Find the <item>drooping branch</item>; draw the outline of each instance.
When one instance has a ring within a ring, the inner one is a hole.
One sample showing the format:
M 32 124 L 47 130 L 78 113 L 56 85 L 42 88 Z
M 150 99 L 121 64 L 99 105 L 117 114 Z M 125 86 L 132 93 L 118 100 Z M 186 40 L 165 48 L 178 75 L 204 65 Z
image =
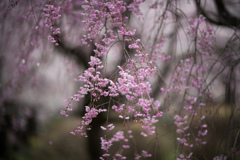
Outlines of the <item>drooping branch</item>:
M 199 12 L 199 14 L 201 14 L 211 23 L 215 24 L 215 25 L 231 27 L 235 28 L 239 28 L 240 24 L 240 18 L 233 15 L 229 12 L 224 3 L 223 0 L 214 0 L 214 3 L 217 10 L 217 14 L 216 12 L 214 16 L 213 14 L 215 13 L 210 13 L 210 12 L 205 10 L 206 6 L 202 6 L 201 1 L 202 0 L 195 0 L 195 3 L 197 8 Z M 212 17 L 213 15 L 214 17 L 214 18 Z M 208 2 L 203 2 L 206 3 Z

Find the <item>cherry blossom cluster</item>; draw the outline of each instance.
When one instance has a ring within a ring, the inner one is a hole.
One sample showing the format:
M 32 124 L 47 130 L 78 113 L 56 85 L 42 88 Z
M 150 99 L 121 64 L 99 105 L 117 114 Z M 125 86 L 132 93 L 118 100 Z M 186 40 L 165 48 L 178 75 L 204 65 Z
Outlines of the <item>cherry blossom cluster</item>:
M 95 34 L 101 34 L 98 32 L 92 32 L 91 27 L 95 27 L 94 30 L 98 30 L 103 27 L 105 27 L 105 32 L 102 39 L 101 38 L 101 43 L 95 43 L 96 48 L 94 51 L 96 56 L 100 57 L 104 55 L 108 50 L 109 45 L 114 42 L 117 37 L 116 35 L 117 33 L 122 35 L 125 41 L 133 41 L 134 43 L 128 47 L 132 49 L 137 49 L 137 51 L 140 55 L 141 61 L 139 62 L 134 61 L 133 59 L 129 60 L 127 66 L 132 70 L 125 70 L 119 66 L 119 77 L 116 83 L 111 80 L 104 78 L 100 78 L 100 73 L 99 69 L 103 68 L 101 60 L 96 57 L 91 57 L 91 61 L 89 63 L 91 67 L 84 71 L 84 74 L 79 76 L 79 81 L 84 82 L 84 86 L 80 87 L 78 94 L 76 94 L 70 99 L 77 101 L 84 96 L 90 92 L 94 98 L 93 101 L 97 101 L 102 96 L 112 96 L 125 95 L 129 101 L 137 100 L 139 102 L 134 106 L 128 106 L 123 104 L 118 107 L 115 105 L 111 107 L 119 113 L 120 113 L 119 117 L 123 119 L 128 119 L 131 112 L 135 111 L 136 108 L 143 108 L 142 119 L 146 118 L 144 121 L 145 126 L 151 126 L 151 123 L 155 122 L 154 118 L 150 118 L 150 113 L 152 105 L 151 102 L 154 100 L 149 100 L 145 98 L 139 98 L 151 93 L 151 86 L 148 80 L 156 69 L 150 60 L 147 64 L 147 66 L 138 66 L 146 60 L 148 55 L 146 51 L 142 51 L 143 47 L 139 44 L 140 40 L 135 40 L 133 37 L 136 31 L 137 30 L 132 30 L 132 31 L 121 26 L 118 31 L 114 33 L 114 30 L 108 29 L 106 24 L 102 23 L 108 18 L 115 22 L 123 18 L 118 17 L 123 15 L 120 14 L 126 10 L 122 7 L 117 7 L 119 5 L 125 5 L 121 0 L 116 3 L 112 3 L 108 2 L 104 3 L 100 1 L 96 2 L 94 1 L 90 2 L 87 2 L 83 7 L 85 11 L 90 11 L 87 9 L 91 8 L 92 9 L 91 13 L 84 13 L 85 16 L 89 16 L 88 21 L 84 21 L 88 26 L 88 31 L 86 32 L 91 32 L 91 37 L 87 37 L 85 34 L 85 42 L 94 40 L 97 41 L 94 37 Z M 68 107 L 60 112 L 67 117 L 66 111 L 69 110 L 71 104 L 67 103 Z M 161 116 L 162 112 L 155 110 L 155 118 Z M 149 130 L 149 134 L 152 135 L 153 131 L 153 127 L 142 127 Z M 100 89 L 107 86 L 108 83 L 108 90 L 104 90 Z M 99 7 L 95 9 L 96 4 L 102 6 L 103 8 Z M 106 17 L 97 17 L 103 14 Z M 141 114 L 136 112 L 135 115 L 139 115 Z M 97 23 L 101 26 L 96 26 Z M 110 27 L 112 23 L 110 20 Z M 114 9 L 119 8 L 119 10 Z M 115 27 L 117 25 L 112 25 Z M 91 24 L 95 24 L 94 26 Z M 112 15 L 117 14 L 114 16 Z
M 108 30 L 108 28 L 116 27 L 120 27 L 124 25 L 123 23 L 123 19 L 127 19 L 128 18 L 122 16 L 122 13 L 126 11 L 125 2 L 121 0 L 116 0 L 107 2 L 102 0 L 94 0 L 90 1 L 85 1 L 82 5 L 82 7 L 84 11 L 81 15 L 86 18 L 82 21 L 86 26 L 84 29 L 86 33 L 83 37 L 82 41 L 82 45 L 83 44 L 87 45 L 94 40 L 97 40 L 101 31 Z M 106 38 L 105 44 L 108 40 Z M 112 35 L 114 34 L 109 33 Z
M 81 124 L 71 133 L 74 134 L 80 134 L 83 136 L 87 137 L 86 131 L 91 129 L 90 123 L 99 113 L 107 111 L 106 109 L 99 109 L 93 104 L 103 96 L 108 96 L 113 97 L 120 96 L 124 96 L 129 100 L 129 104 L 113 105 L 112 109 L 119 113 L 119 118 L 123 119 L 124 122 L 133 118 L 135 122 L 139 122 L 142 126 L 143 132 L 141 133 L 144 137 L 155 134 L 155 125 L 158 121 L 157 119 L 162 116 L 163 112 L 159 111 L 160 103 L 149 96 L 151 92 L 151 85 L 149 81 L 156 71 L 152 61 L 146 61 L 149 59 L 149 55 L 141 44 L 139 39 L 134 38 L 136 30 L 132 30 L 124 26 L 122 22 L 122 13 L 126 10 L 123 6 L 125 3 L 121 1 L 115 2 L 108 2 L 104 3 L 100 1 L 91 1 L 84 3 L 83 8 L 86 12 L 82 14 L 87 17 L 87 21 L 83 21 L 88 27 L 85 28 L 86 33 L 82 42 L 86 45 L 90 42 L 95 42 L 96 49 L 94 51 L 96 56 L 91 56 L 89 64 L 91 66 L 83 72 L 76 80 L 84 83 L 84 85 L 80 87 L 77 94 L 76 94 L 66 101 L 67 106 L 66 109 L 61 111 L 61 115 L 68 116 L 67 112 L 72 110 L 71 105 L 72 101 L 78 101 L 87 94 L 90 93 L 92 97 L 92 102 L 90 106 L 85 106 L 86 113 L 82 118 Z M 101 69 L 103 68 L 102 61 L 99 59 L 108 52 L 109 48 L 120 37 L 123 41 L 127 41 L 131 43 L 128 48 L 137 51 L 135 56 L 141 58 L 136 61 L 133 59 L 129 59 L 124 67 L 122 66 L 118 66 L 119 72 L 119 77 L 116 82 L 106 78 L 102 78 Z M 129 137 L 125 139 L 122 131 L 118 131 L 113 138 L 109 139 L 101 137 L 102 145 L 102 149 L 106 151 L 106 153 L 100 158 L 109 157 L 110 155 L 108 151 L 111 146 L 113 142 L 117 142 L 122 141 L 127 142 Z M 136 159 L 143 157 L 149 157 L 152 155 L 147 153 L 144 149 L 140 155 L 136 153 Z M 101 130 L 113 131 L 114 125 L 105 126 L 101 126 Z M 113 159 L 126 159 L 126 157 L 117 152 L 113 157 Z M 126 149 L 130 147 L 128 144 L 124 144 L 121 149 Z M 109 27 L 119 27 L 117 32 Z M 100 34 L 102 34 L 102 39 L 96 39 Z M 101 30 L 105 30 L 103 34 L 101 32 Z
M 58 44 L 56 38 L 53 36 L 52 35 L 55 35 L 60 33 L 60 28 L 56 27 L 56 23 L 58 23 L 58 21 L 61 16 L 60 12 L 61 10 L 60 6 L 56 6 L 48 4 L 46 4 L 44 9 L 43 10 L 43 15 L 45 19 L 44 24 L 45 22 L 45 26 L 51 30 L 51 35 L 50 35 L 48 36 L 48 40 L 53 43 L 55 43 L 56 47 Z
M 192 37 L 196 39 L 197 44 L 195 47 L 197 48 L 200 55 L 203 59 L 206 58 L 207 58 L 212 55 L 213 49 L 214 49 L 213 46 L 216 38 L 211 26 L 210 26 L 203 22 L 205 22 L 205 16 L 204 18 L 201 14 L 199 17 L 200 18 L 193 18 L 189 19 L 190 27 L 189 29 L 188 27 L 188 34 L 192 36 Z M 198 66 L 201 68 L 207 70 L 207 66 Z
M 133 138 L 132 132 L 133 131 L 129 130 L 125 132 L 124 131 L 120 131 L 116 132 L 111 138 L 104 137 L 106 138 L 101 137 L 101 149 L 104 150 L 104 154 L 99 158 L 102 160 L 106 159 L 104 158 L 108 158 L 112 157 L 110 158 L 114 160 L 122 159 L 120 160 L 126 159 L 128 158 L 121 153 L 126 149 L 128 149 L 130 148 L 129 141 L 130 140 Z M 134 154 L 135 158 L 133 159 L 137 160 L 141 159 L 139 158 L 151 157 L 153 156 L 146 151 L 144 150 L 143 149 L 141 154 L 136 153 Z M 121 144 L 117 152 L 116 153 L 111 155 L 109 152 L 109 151 L 111 147 L 115 142 L 119 142 Z M 110 127 L 111 129 L 113 125 L 111 124 L 106 127 L 110 128 L 108 129 L 111 130 Z M 102 130 L 108 130 L 104 127 L 101 128 L 105 128 Z
M 202 101 L 207 99 L 211 97 L 210 93 L 207 87 L 206 80 L 206 76 L 207 72 L 209 69 L 209 67 L 207 63 L 198 62 L 194 60 L 191 65 L 191 69 L 189 65 L 187 70 L 186 73 L 188 72 L 190 73 L 190 77 L 188 77 L 186 86 L 189 86 L 187 91 L 185 92 L 186 98 L 185 102 L 189 102 L 183 107 L 185 109 L 184 110 L 189 112 L 192 116 L 196 116 L 198 115 L 197 110 L 202 110 L 200 109 L 206 105 L 206 103 Z M 197 44 L 195 47 L 195 49 L 196 47 L 198 52 L 194 54 L 200 53 L 199 54 L 199 55 L 195 55 L 195 60 L 197 56 L 203 57 L 200 59 L 205 59 L 212 55 L 213 45 L 215 38 L 212 28 L 208 25 L 204 26 L 205 22 L 205 18 L 201 15 L 197 18 L 189 20 L 190 26 L 191 26 L 188 30 L 188 34 L 196 40 Z M 200 118 L 195 118 L 195 120 L 191 121 L 190 124 L 194 123 L 196 132 L 197 132 L 194 137 L 195 137 L 195 141 L 196 145 L 203 145 L 207 143 L 207 142 L 202 139 L 207 135 L 208 131 L 207 126 L 204 121 L 205 117 L 203 114 Z M 206 99 L 204 96 L 205 95 Z
M 120 72 L 119 70 L 120 78 L 118 78 L 118 82 L 116 84 L 120 93 L 123 95 L 128 95 L 125 97 L 129 100 L 133 100 L 137 98 L 135 97 L 141 96 L 145 94 L 149 94 L 151 91 L 151 87 L 149 82 L 145 81 L 144 80 L 145 77 L 149 76 L 146 70 L 142 69 L 139 69 L 137 73 L 134 74 L 136 75 L 131 74 L 129 70 L 125 70 L 119 66 Z
M 161 117 L 163 113 L 158 110 L 161 104 L 157 101 L 154 101 L 154 99 L 149 97 L 149 95 L 151 92 L 151 85 L 148 80 L 149 80 L 157 68 L 153 67 L 151 61 L 144 65 L 141 57 L 139 61 L 132 60 L 134 59 L 129 60 L 127 65 L 128 69 L 125 69 L 119 66 L 119 76 L 118 80 L 116 84 L 118 91 L 122 95 L 124 95 L 129 102 L 138 102 L 130 104 L 132 105 L 127 105 L 123 104 L 118 107 L 115 105 L 111 107 L 117 112 L 120 113 L 119 117 L 126 120 L 130 119 L 130 115 L 134 115 L 134 122 L 139 122 L 143 125 L 142 128 L 145 131 L 141 133 L 144 136 L 153 135 L 155 132 L 155 127 L 154 125 L 158 120 L 155 119 Z M 136 52 L 141 51 L 137 49 L 142 47 L 138 42 L 136 39 L 136 45 L 138 45 Z M 148 53 L 142 52 L 140 56 L 147 58 Z M 122 34 L 131 34 L 133 33 L 125 32 L 121 28 Z M 146 98 L 142 97 L 146 96 Z
M 191 134 L 188 131 L 189 128 L 187 120 L 188 116 L 188 115 L 183 116 L 185 117 L 178 116 L 180 115 L 175 115 L 174 120 L 175 118 L 175 122 L 174 122 L 177 128 L 176 131 L 180 136 L 181 137 L 177 137 L 177 141 L 178 141 L 185 146 L 193 147 L 193 143 L 192 145 L 189 141 L 190 138 L 189 138 Z
M 88 42 L 99 41 L 94 38 L 100 35 L 101 29 L 105 28 L 105 32 L 102 39 L 101 38 L 101 43 L 95 42 L 96 49 L 94 51 L 96 55 L 95 57 L 91 56 L 91 60 L 89 63 L 90 67 L 84 71 L 83 75 L 81 75 L 76 79 L 84 83 L 84 86 L 80 87 L 79 91 L 68 101 L 66 110 L 62 110 L 60 114 L 67 116 L 66 112 L 71 106 L 71 100 L 77 101 L 84 96 L 90 92 L 94 98 L 93 101 L 97 101 L 102 96 L 118 96 L 117 87 L 113 81 L 105 78 L 101 78 L 101 73 L 99 70 L 103 68 L 101 60 L 96 57 L 101 57 L 106 53 L 108 49 L 108 45 L 109 45 L 116 40 L 117 36 L 113 34 L 113 30 L 107 29 L 107 24 L 105 24 L 109 18 L 113 21 L 117 22 L 117 19 L 123 19 L 118 17 L 120 16 L 122 17 L 121 13 L 125 11 L 124 6 L 124 2 L 122 1 L 115 2 L 91 1 L 85 1 L 82 5 L 82 7 L 85 12 L 82 13 L 83 16 L 86 16 L 86 19 L 82 21 L 88 26 L 85 28 L 86 34 L 84 35 L 83 44 L 88 45 L 87 40 Z M 108 90 L 101 90 L 108 85 L 109 83 Z
M 207 128 L 207 124 L 204 123 L 205 116 L 202 116 L 198 121 L 197 119 L 196 124 L 195 129 L 198 130 L 197 136 L 195 138 L 196 145 L 205 144 L 208 142 L 204 141 L 203 142 L 203 137 L 204 137 L 206 136 L 208 132 Z
M 157 40 L 155 44 L 154 44 L 152 48 L 153 48 L 154 52 L 151 55 L 151 59 L 153 59 L 156 64 L 158 60 L 161 60 L 165 62 L 165 63 L 172 57 L 169 55 L 165 55 L 162 49 L 164 46 L 166 40 L 167 42 L 167 38 L 165 38 L 160 36 L 155 40 Z
M 156 126 L 154 124 L 158 122 L 158 120 L 152 117 L 146 117 L 148 118 L 144 118 L 142 121 L 143 124 L 142 129 L 145 131 L 147 131 L 147 133 L 143 132 L 141 132 L 141 135 L 145 137 L 147 137 L 149 135 L 153 135 L 155 132 Z M 159 117 L 163 116 L 161 115 L 157 116 Z
M 195 18 L 190 18 L 188 21 L 191 27 L 187 30 L 187 32 L 192 38 L 196 38 L 198 36 L 198 32 L 199 26 L 201 23 L 205 21 L 205 17 L 201 15 L 199 17 Z
M 175 115 L 175 119 L 176 131 L 179 136 L 177 137 L 177 141 L 185 147 L 190 147 L 191 149 L 194 145 L 207 144 L 203 139 L 207 134 L 208 130 L 207 131 L 207 126 L 204 121 L 205 115 L 198 119 L 193 117 L 198 116 L 197 110 L 199 110 L 206 105 L 204 102 L 200 102 L 203 100 L 204 84 L 204 72 L 199 65 L 195 64 L 193 58 L 188 58 L 180 63 L 177 68 L 174 76 L 173 77 L 173 83 L 172 81 L 173 86 L 169 87 L 169 89 L 162 89 L 168 96 L 171 95 L 171 91 L 174 91 L 179 94 L 183 94 L 184 103 L 182 107 L 180 107 L 180 115 Z M 195 128 L 194 126 L 194 131 L 191 127 L 194 122 Z M 179 157 L 180 160 L 182 156 L 187 156 L 184 154 L 180 154 L 183 155 Z M 192 151 L 188 154 L 191 156 Z
M 113 87 L 110 87 L 110 91 L 107 91 L 100 89 L 106 87 L 108 83 L 113 84 L 114 84 L 112 81 L 106 78 L 101 78 L 100 76 L 100 72 L 99 70 L 103 68 L 102 62 L 99 58 L 91 56 L 89 64 L 91 66 L 86 70 L 84 71 L 83 75 L 79 75 L 78 79 L 74 79 L 77 81 L 83 82 L 85 84 L 84 85 L 80 87 L 77 94 L 76 94 L 66 101 L 67 106 L 65 110 L 61 110 L 61 114 L 67 117 L 69 115 L 65 112 L 67 111 L 71 111 L 72 110 L 71 105 L 72 100 L 74 101 L 78 101 L 90 92 L 94 98 L 93 97 L 93 101 L 98 101 L 96 100 L 100 99 L 100 96 L 108 96 L 110 93 L 112 97 L 114 93 L 117 95 L 116 90 L 113 90 Z
M 173 76 L 172 81 L 168 87 L 161 87 L 162 94 L 166 96 L 165 100 L 169 99 L 174 92 L 178 95 L 182 95 L 183 100 L 182 105 L 179 110 L 179 114 L 175 115 L 174 122 L 176 126 L 176 131 L 178 135 L 176 140 L 184 147 L 189 147 L 191 148 L 195 145 L 203 145 L 207 143 L 204 139 L 208 132 L 207 125 L 205 122 L 205 116 L 198 113 L 206 104 L 205 102 L 211 95 L 208 89 L 206 81 L 206 77 L 209 67 L 207 63 L 203 63 L 200 61 L 196 61 L 196 56 L 200 56 L 203 60 L 210 56 L 213 49 L 213 44 L 215 37 L 212 30 L 210 26 L 204 27 L 204 22 L 205 18 L 201 15 L 199 18 L 191 19 L 189 20 L 190 26 L 188 30 L 188 34 L 193 38 L 197 37 L 196 44 L 197 51 L 194 56 L 181 60 L 177 67 Z M 191 151 L 188 153 L 181 153 L 178 158 L 179 160 L 189 158 L 192 156 L 193 152 Z M 194 128 L 192 127 L 194 124 Z
M 157 72 L 155 66 L 159 59 L 166 62 L 172 57 L 165 55 L 162 50 L 164 43 L 167 39 L 163 37 L 158 37 L 156 42 L 153 46 L 153 50 L 151 54 L 147 51 L 138 38 L 135 37 L 136 29 L 132 29 L 125 24 L 127 19 L 124 13 L 127 9 L 141 16 L 140 5 L 145 0 L 134 0 L 128 7 L 123 0 L 106 1 L 97 0 L 82 2 L 84 30 L 85 32 L 82 39 L 82 45 L 88 45 L 91 43 L 95 45 L 94 51 L 95 55 L 90 57 L 89 67 L 75 80 L 83 83 L 76 94 L 66 101 L 67 106 L 66 109 L 61 111 L 61 115 L 68 116 L 67 112 L 72 110 L 71 105 L 72 101 L 78 101 L 89 93 L 91 96 L 91 103 L 85 107 L 85 114 L 82 118 L 81 124 L 71 133 L 75 135 L 79 133 L 83 136 L 87 137 L 86 130 L 91 130 L 91 123 L 100 113 L 112 110 L 118 113 L 118 116 L 125 124 L 131 121 L 141 124 L 142 131 L 141 135 L 145 137 L 153 135 L 156 131 L 156 124 L 163 113 L 160 108 L 160 102 L 150 96 L 152 90 L 150 81 Z M 204 102 L 206 93 L 210 95 L 208 92 L 205 76 L 208 66 L 195 60 L 198 53 L 194 56 L 180 61 L 173 76 L 173 79 L 169 86 L 165 86 L 160 89 L 166 101 L 174 93 L 180 96 L 183 100 L 182 106 L 179 107 L 180 113 L 175 115 L 174 122 L 176 126 L 177 137 L 176 140 L 184 147 L 192 148 L 195 145 L 205 145 L 204 137 L 208 134 L 207 126 L 204 121 L 205 117 L 196 112 L 206 105 Z M 198 18 L 189 20 L 190 27 L 188 30 L 188 34 L 197 41 L 196 45 L 197 51 L 202 56 L 210 56 L 213 48 L 214 35 L 211 27 L 201 29 L 200 25 L 204 23 L 204 16 Z M 123 53 L 126 58 L 126 63 L 117 69 L 117 76 L 112 79 L 105 78 L 103 72 L 103 64 L 101 58 L 108 53 L 112 46 L 117 43 L 128 44 L 128 50 L 134 53 L 133 58 L 124 47 Z M 109 153 L 110 147 L 116 142 L 124 142 L 120 149 L 127 149 L 130 147 L 128 143 L 129 138 L 134 138 L 129 130 L 127 139 L 122 131 L 118 131 L 111 139 L 106 136 L 101 138 L 102 149 L 105 152 L 100 159 L 108 158 L 117 159 L 126 159 L 126 157 L 119 152 L 113 155 Z M 110 100 L 108 103 L 113 105 L 107 109 L 94 105 L 101 97 L 117 97 L 128 101 L 123 103 Z M 190 149 L 190 153 L 180 153 L 178 159 L 190 159 L 193 153 Z M 109 132 L 113 130 L 115 126 L 112 124 L 105 126 L 101 126 L 101 130 Z M 135 159 L 152 156 L 143 150 L 141 155 L 135 153 Z M 192 125 L 195 125 L 195 131 L 191 130 Z M 195 39 L 200 33 L 200 38 Z
M 131 136 L 132 131 L 130 130 L 126 133 L 128 133 L 127 137 L 124 136 L 124 132 L 123 131 L 119 131 L 114 134 L 112 138 L 109 139 L 101 137 L 100 140 L 101 138 L 101 149 L 105 151 L 105 152 L 100 159 L 104 160 L 104 158 L 112 156 L 109 154 L 109 150 L 111 146 L 112 146 L 114 142 L 120 142 L 121 140 L 122 144 L 120 148 L 121 149 L 123 150 L 126 149 L 130 148 L 129 143 L 128 145 L 129 139 L 130 138 L 132 138 L 132 134 Z M 127 157 L 126 157 L 119 152 L 115 153 L 112 157 L 112 159 L 127 159 Z
M 190 18 L 189 20 L 190 28 L 188 28 L 188 32 L 186 32 L 194 38 L 198 37 L 196 39 L 200 54 L 207 56 L 208 55 L 212 56 L 213 45 L 215 41 L 216 37 L 211 26 L 208 25 L 204 23 L 205 21 L 205 16 L 204 18 L 201 14 L 198 18 Z M 205 24 L 205 26 L 203 25 Z
M 149 135 L 153 135 L 156 129 L 154 125 L 158 120 L 155 119 L 161 117 L 163 113 L 159 111 L 160 103 L 149 96 L 151 92 L 151 85 L 149 82 L 150 79 L 156 71 L 156 67 L 152 66 L 152 61 L 147 61 L 149 54 L 143 50 L 143 46 L 138 42 L 140 42 L 137 38 L 134 43 L 135 47 L 128 47 L 132 49 L 134 48 L 136 52 L 135 56 L 141 58 L 136 61 L 132 59 L 128 61 L 127 65 L 126 65 L 128 69 L 124 69 L 119 66 L 119 73 L 120 77 L 117 82 L 118 89 L 121 95 L 125 95 L 129 102 L 133 101 L 137 102 L 130 105 L 125 105 L 125 104 L 118 106 L 120 107 L 113 106 L 116 111 L 121 114 L 119 118 L 129 119 L 129 116 L 125 115 L 132 115 L 129 113 L 133 113 L 134 117 L 134 122 L 139 122 L 142 124 L 142 128 L 145 132 L 140 133 L 145 137 Z M 121 34 L 126 35 L 133 34 L 126 31 L 121 28 Z
M 95 118 L 96 118 L 98 114 L 102 112 L 106 112 L 108 110 L 104 109 L 97 109 L 94 107 L 85 106 L 85 110 L 86 112 L 82 118 L 81 125 L 78 126 L 75 130 L 70 133 L 74 135 L 77 134 L 79 134 L 85 137 L 88 137 L 86 131 L 87 130 L 91 130 L 90 122 L 91 123 L 94 117 Z M 64 115 L 67 113 L 62 114 Z M 63 112 L 65 111 L 60 111 Z
M 133 1 L 128 7 L 128 9 L 138 15 L 142 15 L 141 9 L 140 8 L 140 4 L 144 2 L 146 0 L 133 0 Z
M 145 137 L 149 135 L 153 135 L 155 133 L 155 129 L 156 129 L 154 125 L 158 120 L 154 119 L 161 117 L 163 113 L 162 112 L 158 110 L 160 106 L 160 103 L 156 100 L 153 104 L 153 98 L 141 98 L 145 95 L 146 96 L 150 94 L 151 92 L 151 87 L 150 83 L 145 80 L 150 78 L 150 75 L 148 71 L 142 68 L 138 69 L 137 72 L 138 73 L 134 72 L 136 74 L 131 74 L 131 70 L 124 70 L 123 68 L 119 67 L 120 71 L 119 73 L 121 77 L 119 78 L 118 79 L 117 83 L 116 83 L 118 91 L 121 95 L 125 95 L 126 99 L 130 102 L 136 101 L 138 103 L 132 103 L 131 105 L 127 105 L 123 104 L 118 107 L 115 105 L 111 107 L 117 112 L 120 113 L 119 117 L 125 120 L 126 120 L 130 119 L 130 115 L 134 115 L 134 122 L 139 122 L 143 125 L 142 128 L 145 132 L 140 133 Z

